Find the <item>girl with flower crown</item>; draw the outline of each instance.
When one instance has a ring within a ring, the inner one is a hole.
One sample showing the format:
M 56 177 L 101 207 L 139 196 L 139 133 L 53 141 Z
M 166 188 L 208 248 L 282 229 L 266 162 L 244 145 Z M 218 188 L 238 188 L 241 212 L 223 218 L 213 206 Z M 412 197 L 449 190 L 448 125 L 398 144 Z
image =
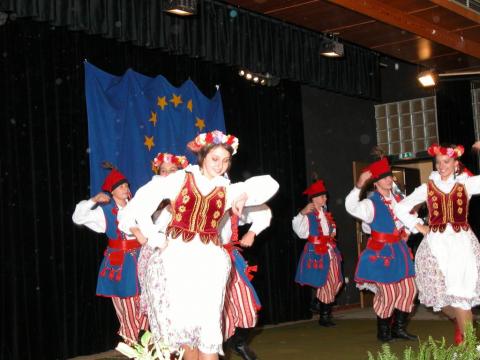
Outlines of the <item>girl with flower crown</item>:
M 131 228 L 138 227 L 149 241 L 162 238 L 152 221 L 151 216 L 162 199 L 171 199 L 172 218 L 166 230 L 166 245 L 160 255 L 150 260 L 147 272 L 146 279 L 149 285 L 145 294 L 149 300 L 149 319 L 154 339 L 167 344 L 173 349 L 180 347 L 185 349 L 185 359 L 218 359 L 218 353 L 222 354 L 221 316 L 226 282 L 230 272 L 231 264 L 229 256 L 223 248 L 219 239 L 218 228 L 220 220 L 226 211 L 230 209 L 239 216 L 244 206 L 263 204 L 278 191 L 278 183 L 269 176 L 254 177 L 242 183 L 231 184 L 223 175 L 230 167 L 231 159 L 238 147 L 238 139 L 231 135 L 226 135 L 219 131 L 214 131 L 209 133 L 199 135 L 189 144 L 189 148 L 197 154 L 199 165 L 189 166 L 166 177 L 155 177 L 148 183 L 137 191 L 135 196 L 119 215 L 119 229 L 130 234 Z
M 138 227 L 132 227 L 132 233 L 142 245 L 138 261 L 138 277 L 141 290 L 140 304 L 140 308 L 143 313 L 147 313 L 148 304 L 145 296 L 143 295 L 148 285 L 145 280 L 146 272 L 149 260 L 156 249 L 160 251 L 165 243 L 164 236 L 158 241 L 153 240 L 149 242 L 148 241 Z M 165 177 L 175 172 L 180 168 L 184 169 L 188 165 L 188 161 L 185 156 L 175 155 L 166 153 L 158 153 L 156 157 L 152 160 L 152 170 L 156 176 L 160 176 Z M 158 226 L 158 230 L 160 234 L 164 234 L 166 228 L 171 219 L 171 208 L 168 200 L 163 200 L 158 206 L 152 217 L 152 221 Z
M 463 340 L 463 335 L 466 324 L 472 322 L 472 308 L 480 303 L 480 246 L 467 221 L 470 196 L 480 193 L 480 176 L 470 176 L 458 160 L 465 150 L 462 145 L 441 146 L 434 144 L 428 148 L 428 153 L 435 158 L 436 171 L 432 172 L 427 183 L 423 184 L 396 206 L 394 212 L 408 229 L 416 229 L 425 235 L 417 251 L 415 263 L 420 302 L 436 311 L 442 311 L 455 322 L 455 343 L 460 344 Z M 411 210 L 415 205 L 426 202 L 429 213 L 429 224 L 425 226 Z

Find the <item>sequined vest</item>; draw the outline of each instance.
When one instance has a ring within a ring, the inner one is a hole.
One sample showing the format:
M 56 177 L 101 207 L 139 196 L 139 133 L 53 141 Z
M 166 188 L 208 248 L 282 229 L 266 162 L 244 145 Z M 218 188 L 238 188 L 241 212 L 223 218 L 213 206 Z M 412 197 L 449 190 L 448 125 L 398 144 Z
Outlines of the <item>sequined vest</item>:
M 428 189 L 427 204 L 429 212 L 429 224 L 432 231 L 435 232 L 439 231 L 444 232 L 448 223 L 450 224 L 455 232 L 459 232 L 461 229 L 465 230 L 469 230 L 468 217 L 468 205 L 469 201 L 464 184 L 456 183 L 449 193 L 443 193 L 431 179 L 428 183 Z
M 225 205 L 225 187 L 216 187 L 207 195 L 202 195 L 197 186 L 193 175 L 187 172 L 183 185 L 172 206 L 172 219 L 167 229 L 167 236 L 174 238 L 181 236 L 185 242 L 191 241 L 197 233 L 202 242 L 206 244 L 212 241 L 216 246 L 220 244 L 217 228 L 220 219 L 224 213 Z

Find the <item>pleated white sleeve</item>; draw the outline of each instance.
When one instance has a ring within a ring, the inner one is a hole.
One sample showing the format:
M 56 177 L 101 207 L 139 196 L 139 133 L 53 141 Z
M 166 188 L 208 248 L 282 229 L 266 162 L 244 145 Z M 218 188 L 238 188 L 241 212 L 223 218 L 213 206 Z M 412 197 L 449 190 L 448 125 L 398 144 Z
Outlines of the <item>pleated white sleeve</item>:
M 361 191 L 362 190 L 355 187 L 347 196 L 345 200 L 345 207 L 348 213 L 353 216 L 369 224 L 373 221 L 375 214 L 374 206 L 371 200 L 367 199 L 359 200 Z
M 85 225 L 90 229 L 98 233 L 105 233 L 106 229 L 106 221 L 105 216 L 103 210 L 100 206 L 95 207 L 96 203 L 90 199 L 81 201 L 77 204 L 74 212 L 72 216 L 73 222 L 78 225 Z
M 305 215 L 300 214 L 302 213 L 298 213 L 292 220 L 292 228 L 299 238 L 304 239 L 308 238 L 309 234 L 309 226 L 308 217 Z
M 267 205 L 263 204 L 258 206 L 245 207 L 239 220 L 239 226 L 251 224 L 249 231 L 253 232 L 257 235 L 267 228 L 270 224 L 272 213 L 270 209 Z M 227 212 L 224 216 L 220 222 L 219 229 L 219 233 L 223 244 L 228 244 L 231 240 L 232 232 L 231 227 L 230 212 Z
M 415 227 L 416 224 L 423 224 L 423 220 L 419 219 L 417 213 L 411 213 L 412 209 L 417 205 L 426 201 L 427 199 L 427 184 L 423 184 L 418 187 L 409 195 L 400 202 L 395 204 L 393 209 L 395 214 L 398 218 L 405 226 L 409 230 L 414 233 L 417 233 L 418 231 Z
M 230 209 L 234 200 L 239 197 L 242 193 L 246 193 L 248 197 L 245 206 L 253 206 L 262 204 L 266 202 L 275 195 L 279 188 L 279 183 L 269 175 L 264 175 L 260 176 L 257 176 L 250 178 L 244 182 L 235 183 L 227 186 L 226 206 L 225 210 Z
M 272 216 L 272 212 L 268 206 L 264 204 L 261 205 L 248 207 L 244 208 L 242 215 L 239 220 L 239 225 L 251 224 L 249 231 L 253 232 L 257 235 L 268 227 L 269 227 Z
M 480 193 L 480 175 L 476 175 L 478 176 L 473 176 L 466 179 L 465 182 L 465 186 L 468 194 L 471 195 L 475 195 Z
M 165 199 L 174 199 L 179 192 L 185 178 L 185 171 L 181 170 L 166 177 L 155 176 L 146 184 L 140 188 L 132 199 L 125 208 L 121 209 L 118 214 L 119 225 L 119 229 L 127 234 L 131 233 L 130 228 L 137 226 L 148 240 L 153 244 L 162 240 L 162 235 L 159 226 L 154 224 L 152 220 L 152 215 L 157 209 L 161 201 Z
M 171 212 L 164 208 L 159 216 L 155 222 L 159 236 L 148 240 L 147 244 L 153 248 L 163 248 L 166 243 L 166 229 L 172 218 Z

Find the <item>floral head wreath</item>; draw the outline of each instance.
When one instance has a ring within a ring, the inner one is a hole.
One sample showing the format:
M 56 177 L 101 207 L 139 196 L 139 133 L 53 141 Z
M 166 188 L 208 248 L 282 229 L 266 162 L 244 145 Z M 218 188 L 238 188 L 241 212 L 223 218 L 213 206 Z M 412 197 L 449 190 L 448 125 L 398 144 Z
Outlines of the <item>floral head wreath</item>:
M 428 149 L 428 153 L 430 156 L 443 155 L 447 155 L 448 157 L 456 159 L 462 156 L 464 152 L 464 147 L 461 145 L 457 145 L 453 147 L 444 147 L 437 144 L 432 144 Z
M 188 144 L 188 148 L 194 152 L 198 152 L 203 146 L 211 144 L 226 144 L 230 145 L 233 149 L 233 155 L 236 154 L 239 144 L 239 139 L 232 135 L 228 135 L 218 130 L 215 130 L 210 132 L 197 135 L 194 140 L 193 140 Z
M 163 163 L 166 163 L 173 164 L 180 168 L 184 168 L 188 165 L 188 161 L 186 157 L 184 156 L 179 156 L 168 153 L 158 153 L 156 157 L 152 160 L 152 169 L 156 175 L 160 173 L 160 168 Z

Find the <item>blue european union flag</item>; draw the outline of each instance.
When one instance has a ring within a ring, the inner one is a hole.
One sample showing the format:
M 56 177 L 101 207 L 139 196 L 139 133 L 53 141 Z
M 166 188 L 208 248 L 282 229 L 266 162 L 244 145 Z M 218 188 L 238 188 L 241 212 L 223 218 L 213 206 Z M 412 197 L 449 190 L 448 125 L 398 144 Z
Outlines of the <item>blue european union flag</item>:
M 151 78 L 138 73 L 130 69 L 122 76 L 115 76 L 101 70 L 85 61 L 85 75 L 90 157 L 90 184 L 92 196 L 99 191 L 107 172 L 101 166 L 102 161 L 108 161 L 115 165 L 128 179 L 133 193 L 152 177 L 151 162 L 158 152 L 168 152 L 177 155 L 186 155 L 190 162 L 196 162 L 195 158 L 186 147 L 187 143 L 200 133 L 217 129 L 225 132 L 223 109 L 219 90 L 211 100 L 204 96 L 190 79 L 178 88 L 174 87 L 162 76 Z

